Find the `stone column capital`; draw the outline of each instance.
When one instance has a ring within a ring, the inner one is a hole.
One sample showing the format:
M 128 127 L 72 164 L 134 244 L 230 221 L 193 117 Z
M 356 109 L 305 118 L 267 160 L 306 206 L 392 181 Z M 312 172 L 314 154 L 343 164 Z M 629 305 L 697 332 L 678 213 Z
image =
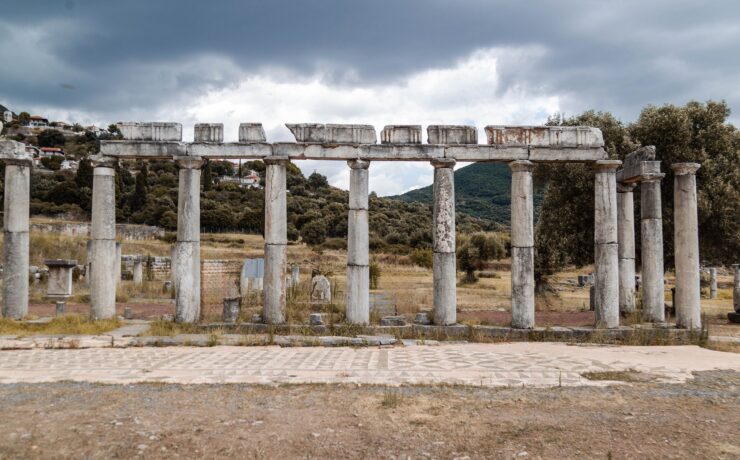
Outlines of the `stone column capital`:
M 432 159 L 430 162 L 434 168 L 452 168 L 456 165 L 456 160 L 451 158 L 435 158 L 437 159 Z
M 270 156 L 263 158 L 263 162 L 267 165 L 281 165 L 287 164 L 290 160 L 290 158 L 286 155 L 272 155 L 274 156 Z
M 684 163 L 675 163 L 670 166 L 673 171 L 676 176 L 682 175 L 694 175 L 701 166 L 701 164 L 689 162 Z
M 625 183 L 617 182 L 617 193 L 632 193 L 634 190 L 637 184 L 633 183 Z
M 91 164 L 95 168 L 114 168 L 117 162 L 116 158 L 99 155 L 95 155 L 90 157 Z
M 509 163 L 509 166 L 512 172 L 529 172 L 533 171 L 534 167 L 534 163 L 528 160 L 516 160 Z
M 173 158 L 177 166 L 182 169 L 200 169 L 203 163 L 202 157 L 188 157 L 179 156 Z
M 350 168 L 356 170 L 365 170 L 369 168 L 370 162 L 370 161 L 360 159 L 357 159 L 353 160 L 348 160 L 347 163 Z
M 11 158 L 1 158 L 0 160 L 4 162 L 7 165 L 13 165 L 18 166 L 31 167 L 33 164 L 32 158 L 29 156 L 18 156 Z
M 640 176 L 639 181 L 640 182 L 659 182 L 665 177 L 665 173 L 655 173 L 651 174 L 647 174 Z
M 598 173 L 615 173 L 617 169 L 623 163 L 619 160 L 597 160 L 594 164 L 594 170 Z

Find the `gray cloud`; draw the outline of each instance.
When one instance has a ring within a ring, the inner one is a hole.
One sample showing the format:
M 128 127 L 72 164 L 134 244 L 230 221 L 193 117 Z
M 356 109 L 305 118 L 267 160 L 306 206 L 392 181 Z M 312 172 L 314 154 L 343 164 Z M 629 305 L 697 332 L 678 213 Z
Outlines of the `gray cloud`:
M 740 92 L 737 88 L 740 61 L 740 2 L 729 0 L 711 2 L 652 1 L 596 2 L 572 0 L 553 2 L 506 2 L 459 0 L 259 1 L 130 0 L 115 3 L 89 0 L 30 1 L 6 0 L 0 8 L 0 90 L 0 101 L 18 107 L 50 107 L 82 113 L 90 112 L 111 122 L 121 116 L 151 118 L 148 114 L 174 113 L 187 100 L 208 91 L 236 85 L 242 76 L 268 69 L 276 78 L 299 79 L 318 74 L 335 86 L 382 85 L 427 68 L 446 67 L 479 48 L 542 48 L 545 52 L 537 58 L 518 59 L 515 54 L 501 59 L 497 68 L 501 83 L 495 90 L 502 93 L 520 85 L 560 96 L 563 110 L 572 113 L 590 108 L 612 111 L 624 119 L 634 119 L 645 104 L 683 103 L 690 99 L 726 99 L 734 109 L 740 110 Z

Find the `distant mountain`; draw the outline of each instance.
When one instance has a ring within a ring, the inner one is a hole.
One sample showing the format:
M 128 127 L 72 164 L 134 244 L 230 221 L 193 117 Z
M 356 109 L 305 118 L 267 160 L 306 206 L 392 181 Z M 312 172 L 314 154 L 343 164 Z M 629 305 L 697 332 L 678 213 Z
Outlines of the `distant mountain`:
M 491 220 L 506 226 L 510 226 L 511 176 L 511 172 L 507 163 L 487 163 L 479 162 L 457 169 L 454 174 L 455 178 L 455 189 L 456 211 L 465 213 L 475 217 Z M 433 198 L 432 185 L 418 189 L 412 190 L 401 195 L 388 197 L 407 202 L 419 202 L 431 205 Z M 541 191 L 535 191 L 535 214 L 538 214 L 542 196 Z

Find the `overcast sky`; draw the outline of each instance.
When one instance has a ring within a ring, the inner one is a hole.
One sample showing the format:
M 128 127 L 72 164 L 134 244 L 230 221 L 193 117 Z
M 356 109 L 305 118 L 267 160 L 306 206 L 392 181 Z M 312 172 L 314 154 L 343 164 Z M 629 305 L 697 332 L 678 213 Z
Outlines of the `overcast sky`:
M 235 141 L 239 122 L 263 122 L 269 141 L 293 140 L 284 122 L 369 123 L 379 132 L 385 124 L 473 124 L 479 127 L 479 142 L 484 142 L 483 126 L 490 124 L 542 124 L 554 111 L 572 115 L 591 108 L 610 111 L 626 122 L 635 119 L 644 105 L 725 99 L 735 111 L 730 120 L 737 125 L 740 118 L 740 0 L 695 1 L 667 0 L 574 1 L 394 0 L 272 0 L 259 2 L 242 0 L 129 0 L 114 2 L 95 0 L 3 0 L 0 4 L 0 104 L 65 121 L 104 125 L 117 121 L 174 121 L 183 123 L 186 140 L 192 139 L 192 125 L 197 122 L 223 122 L 226 139 Z M 385 196 L 431 183 L 432 167 L 418 163 L 373 163 L 370 188 Z M 343 162 L 297 162 L 306 174 L 318 169 L 335 185 L 347 188 L 349 170 Z

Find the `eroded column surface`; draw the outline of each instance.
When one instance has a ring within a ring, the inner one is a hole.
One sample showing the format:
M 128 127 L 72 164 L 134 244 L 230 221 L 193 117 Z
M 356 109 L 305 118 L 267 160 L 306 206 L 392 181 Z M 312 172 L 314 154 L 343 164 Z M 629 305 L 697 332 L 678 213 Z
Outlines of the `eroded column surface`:
M 346 321 L 351 324 L 369 324 L 369 241 L 368 218 L 368 175 L 369 162 L 361 160 L 351 160 L 347 162 L 351 169 L 350 180 L 348 225 L 347 280 L 347 294 Z
M 20 319 L 28 315 L 29 285 L 29 215 L 30 193 L 30 177 L 31 159 L 4 159 L 5 167 L 4 200 L 4 248 L 3 271 L 3 304 L 2 313 L 4 317 Z
M 733 300 L 733 306 L 736 313 L 740 314 L 740 264 L 733 264 L 732 266 L 734 270 L 734 277 Z
M 532 177 L 533 163 L 526 160 L 510 162 L 512 173 L 511 208 L 511 257 L 512 327 L 526 329 L 535 327 L 535 306 L 534 253 L 533 198 L 533 190 Z
M 696 179 L 695 173 L 701 166 L 696 163 L 676 163 L 671 166 L 674 172 L 674 239 L 676 282 L 675 298 L 677 327 L 693 329 L 701 328 L 700 299 L 700 276 L 698 230 Z
M 178 200 L 178 217 L 177 240 L 173 253 L 172 265 L 174 286 L 176 294 L 176 311 L 175 318 L 177 322 L 195 323 L 200 317 L 201 282 L 200 277 L 200 179 L 202 159 L 196 158 L 176 158 L 176 163 L 179 167 Z
M 597 326 L 615 328 L 619 326 L 619 274 L 618 251 L 618 229 L 616 181 L 616 170 L 621 163 L 617 160 L 600 160 L 595 163 L 595 273 L 594 282 L 595 288 L 596 322 Z
M 104 159 L 94 162 L 92 208 L 90 278 L 91 314 L 92 319 L 107 319 L 115 317 L 116 313 L 115 305 L 117 280 L 116 256 L 115 195 L 115 171 L 111 160 Z
M 662 217 L 661 181 L 665 174 L 652 174 L 642 178 L 640 183 L 641 199 L 641 240 L 642 306 L 645 319 L 652 322 L 661 322 L 665 321 L 664 267 Z
M 635 293 L 636 289 L 635 276 L 635 262 L 634 209 L 633 191 L 636 185 L 617 183 L 618 223 L 618 253 L 619 275 L 619 309 L 622 314 L 632 313 L 635 309 Z
M 434 168 L 434 175 L 433 192 L 434 198 L 433 221 L 433 294 L 434 324 L 439 325 L 450 325 L 456 323 L 456 289 L 455 216 L 454 170 L 455 160 L 449 159 L 440 159 L 431 161 Z
M 133 264 L 132 279 L 134 284 L 139 285 L 143 283 L 143 260 L 141 256 L 138 256 L 134 259 Z
M 266 165 L 265 198 L 265 261 L 263 294 L 264 298 L 263 307 L 263 321 L 268 324 L 280 324 L 285 322 L 286 288 L 286 282 L 285 277 L 287 261 L 286 251 L 287 237 L 286 168 L 287 170 L 288 157 L 268 157 L 264 159 Z

